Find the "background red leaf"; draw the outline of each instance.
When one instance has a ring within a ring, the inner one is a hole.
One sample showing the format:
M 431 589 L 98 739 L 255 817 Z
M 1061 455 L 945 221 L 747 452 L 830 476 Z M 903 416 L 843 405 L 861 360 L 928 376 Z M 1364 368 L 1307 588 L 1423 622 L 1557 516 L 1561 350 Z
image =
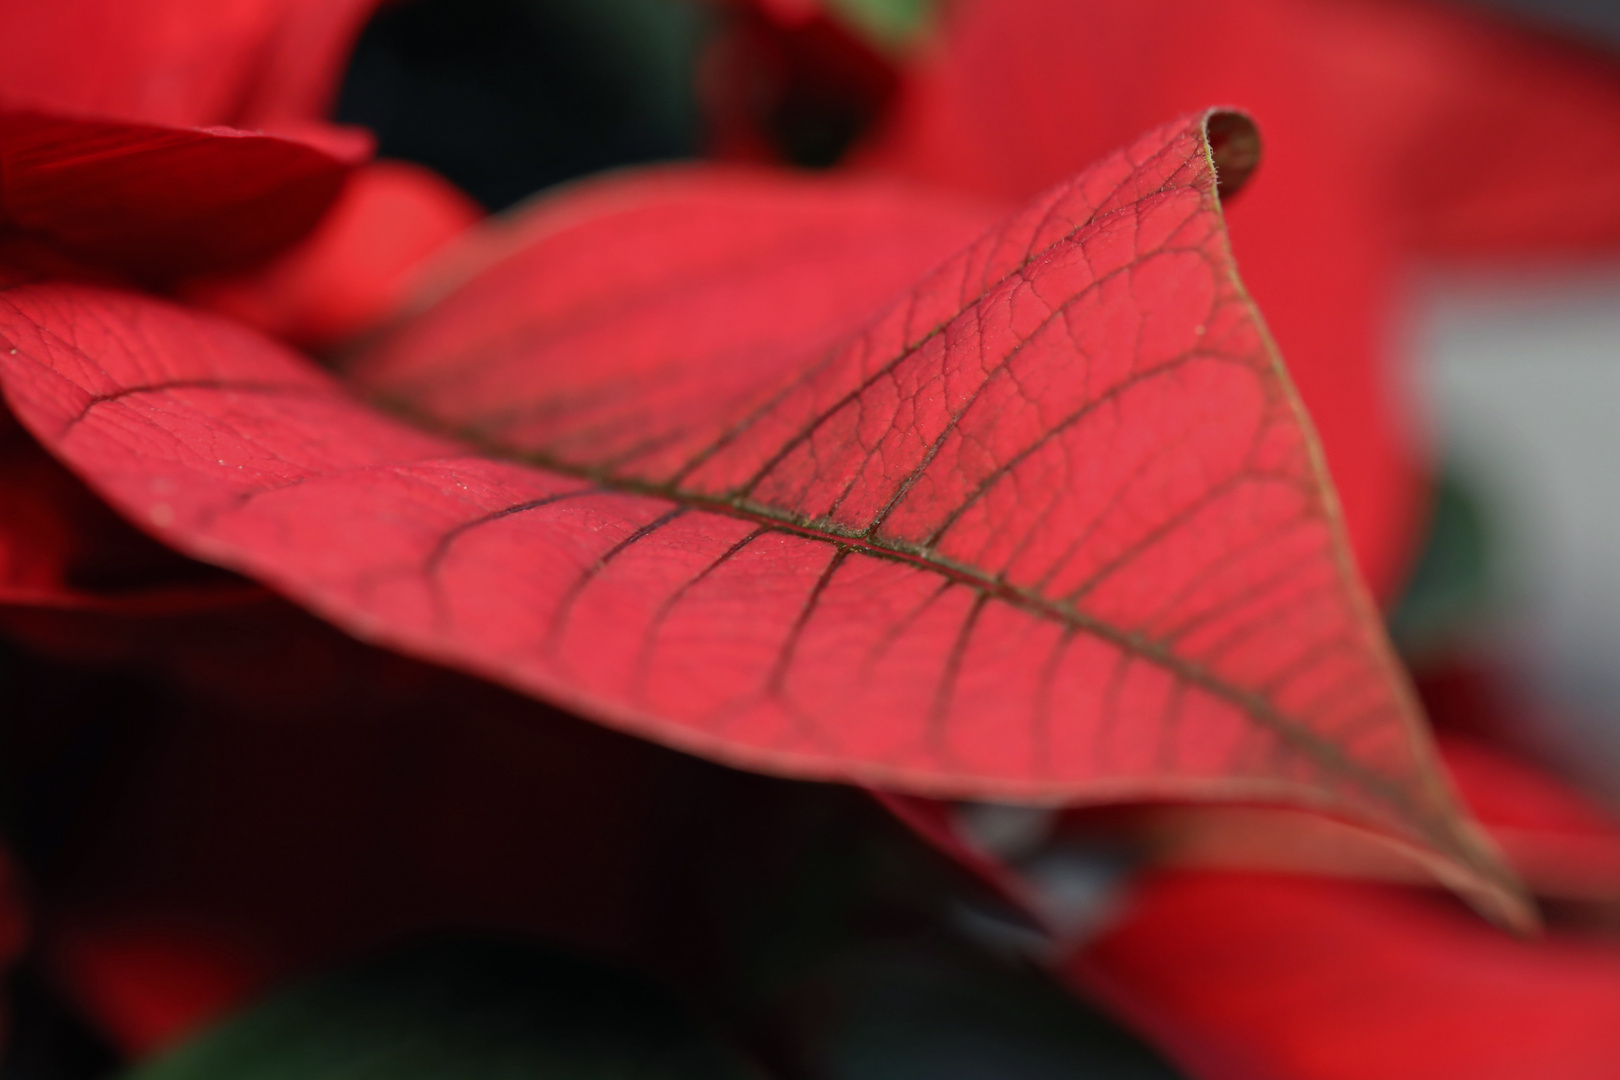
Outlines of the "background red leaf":
M 1201 117 L 1166 126 L 1053 192 L 943 265 L 844 344 L 790 332 L 775 316 L 808 308 L 829 325 L 848 315 L 838 278 L 824 294 L 738 296 L 739 276 L 846 252 L 846 274 L 895 270 L 875 232 L 847 210 L 896 197 L 852 189 L 805 216 L 822 196 L 793 184 L 780 192 L 787 229 L 759 245 L 760 219 L 739 215 L 738 244 L 714 227 L 637 232 L 641 261 L 592 244 L 574 272 L 605 287 L 534 323 L 525 290 L 492 269 L 364 364 L 366 384 L 526 465 L 404 427 L 358 404 L 320 372 L 249 332 L 151 300 L 88 287 L 20 284 L 6 292 L 4 388 L 19 418 L 133 518 L 183 550 L 254 574 L 364 636 L 469 667 L 636 732 L 748 767 L 964 796 L 1088 799 L 1173 795 L 1288 799 L 1326 809 L 1438 854 L 1436 866 L 1512 917 L 1511 887 L 1454 812 L 1403 678 L 1349 564 L 1304 418 L 1229 261 Z M 593 343 L 589 352 L 545 351 L 574 333 Z M 916 219 L 896 209 L 899 236 L 914 240 Z
M 1081 991 L 1100 996 L 1199 1080 L 1360 1080 L 1373 1076 L 1395 1080 L 1516 1080 L 1527 1075 L 1596 1080 L 1612 1074 L 1620 1003 L 1620 949 L 1611 942 L 1558 933 L 1531 943 L 1499 934 L 1437 896 L 1393 887 L 1252 874 L 1166 872 L 1139 881 L 1124 921 L 1069 961 L 1069 973 Z
M 9 4 L 0 13 L 0 206 L 8 228 L 45 239 L 75 257 L 128 271 L 147 281 L 243 267 L 262 260 L 307 232 L 336 195 L 352 165 L 370 155 L 371 141 L 364 132 L 321 124 L 350 48 L 375 0 L 229 0 L 223 3 L 171 0 L 132 4 L 97 0 L 65 0 L 49 4 Z
M 349 49 L 378 0 L 186 0 L 54 0 L 50 3 L 10 3 L 0 10 L 0 101 L 54 112 L 179 127 L 221 125 L 251 128 L 320 119 L 328 111 Z
M 352 165 L 370 155 L 370 138 L 349 129 L 325 129 L 314 139 L 265 135 L 226 129 L 185 129 L 21 111 L 0 112 L 0 168 L 5 176 L 0 198 L 8 227 L 35 236 L 86 261 L 118 267 L 144 279 L 164 279 L 206 271 L 238 268 L 262 260 L 309 231 L 339 193 Z
M 380 160 L 357 169 L 316 230 L 268 265 L 243 275 L 192 281 L 182 290 L 186 298 L 306 348 L 333 346 L 377 325 L 406 302 L 426 261 L 482 217 L 482 210 L 459 190 L 429 170 L 402 162 Z
M 1620 957 L 1612 942 L 1564 928 L 1537 942 L 1514 941 L 1487 930 L 1451 901 L 1389 884 L 1418 881 L 1412 865 L 1324 819 L 1275 808 L 1146 806 L 1070 811 L 1052 821 L 1040 845 L 1011 859 L 980 848 L 963 828 L 961 809 L 935 800 L 885 796 L 886 805 L 999 898 L 1047 929 L 1057 946 L 1050 957 L 1083 995 L 1100 999 L 1166 1050 L 1198 1080 L 1326 1080 L 1370 1076 L 1449 1078 L 1603 1075 L 1613 1038 Z M 1620 830 L 1613 817 L 1559 781 L 1485 744 L 1449 737 L 1442 742 L 1447 768 L 1481 821 L 1538 895 L 1578 903 L 1563 909 L 1575 926 L 1612 912 L 1620 890 Z M 1026 872 L 1063 851 L 1130 851 L 1147 868 L 1075 936 L 1062 921 L 1063 906 Z M 1284 876 L 1302 870 L 1330 877 Z M 1379 884 L 1343 880 L 1361 874 Z
M 1317 76 L 1343 121 L 1339 133 L 1362 163 L 1361 169 L 1414 251 L 1445 257 L 1567 256 L 1611 252 L 1620 246 L 1620 64 L 1612 54 L 1503 17 L 1454 3 L 1401 0 L 1290 0 L 1299 22 L 1299 39 L 1315 58 Z M 1512 140 L 1522 148 L 1478 160 L 1480 146 Z

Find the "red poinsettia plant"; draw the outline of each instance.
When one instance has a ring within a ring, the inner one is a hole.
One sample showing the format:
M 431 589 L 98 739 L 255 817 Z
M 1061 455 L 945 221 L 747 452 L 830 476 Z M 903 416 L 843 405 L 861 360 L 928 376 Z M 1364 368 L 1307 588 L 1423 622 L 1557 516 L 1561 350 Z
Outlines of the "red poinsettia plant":
M 1620 246 L 1620 67 L 1603 54 L 1444 5 L 1402 0 L 1234 0 L 1221 4 L 962 0 L 914 26 L 882 4 L 711 5 L 696 86 L 709 112 L 711 158 L 589 176 L 493 217 L 423 166 L 372 160 L 368 135 L 326 119 L 369 2 L 76 0 L 0 9 L 0 622 L 7 635 L 14 1044 L 38 1045 L 46 1011 L 152 1077 L 531 1074 L 952 1075 L 925 1053 L 1002 1009 L 1062 1032 L 1103 1031 L 1066 1061 L 1215 1080 L 1607 1075 L 1620 1045 L 1620 947 L 1595 927 L 1620 899 L 1620 825 L 1598 804 L 1490 739 L 1470 697 L 1438 741 L 1382 617 L 1411 573 L 1431 489 L 1385 349 L 1395 296 L 1416 259 L 1583 256 Z M 946 955 L 984 992 L 879 1053 L 867 1028 L 909 992 L 872 972 L 902 926 L 931 993 Z M 870 124 L 831 171 L 800 172 L 776 161 L 784 103 L 865 100 Z

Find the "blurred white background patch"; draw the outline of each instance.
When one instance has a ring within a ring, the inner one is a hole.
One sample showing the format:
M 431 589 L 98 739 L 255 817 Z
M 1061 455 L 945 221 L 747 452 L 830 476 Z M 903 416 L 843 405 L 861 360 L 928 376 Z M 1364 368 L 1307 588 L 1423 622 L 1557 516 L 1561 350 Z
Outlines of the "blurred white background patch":
M 1483 501 L 1492 535 L 1500 598 L 1496 616 L 1482 631 L 1538 693 L 1562 708 L 1557 730 L 1539 733 L 1561 759 L 1620 796 L 1620 263 L 1556 271 L 1434 277 L 1420 290 L 1411 327 L 1416 393 L 1436 455 Z

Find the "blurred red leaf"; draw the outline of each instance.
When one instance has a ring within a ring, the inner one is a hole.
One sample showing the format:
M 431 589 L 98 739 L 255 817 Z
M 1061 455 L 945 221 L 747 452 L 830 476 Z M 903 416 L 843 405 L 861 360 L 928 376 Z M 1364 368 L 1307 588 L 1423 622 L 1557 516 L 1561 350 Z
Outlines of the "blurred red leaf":
M 319 119 L 327 113 L 352 42 L 378 0 L 140 0 L 53 0 L 49 3 L 9 3 L 0 8 L 0 98 L 9 106 L 183 128 L 224 124 L 250 129 Z
M 699 79 L 709 154 L 723 160 L 752 162 L 788 160 L 800 165 L 825 166 L 883 111 L 896 90 L 897 73 L 893 63 L 874 47 L 823 13 L 815 0 L 805 3 L 792 0 L 772 11 L 767 5 L 735 4 L 704 56 Z
M 482 210 L 457 188 L 428 170 L 402 162 L 381 161 L 356 170 L 316 231 L 268 265 L 244 275 L 191 282 L 182 292 L 189 301 L 214 309 L 300 346 L 319 348 L 334 345 L 375 327 L 404 303 L 426 261 L 482 217 Z
M 912 267 L 927 208 L 888 188 L 819 189 L 738 178 L 679 201 L 657 231 L 629 204 L 554 209 L 513 264 L 495 266 L 364 363 L 364 385 L 485 449 L 408 428 L 362 406 L 309 364 L 245 330 L 153 300 L 85 286 L 20 284 L 5 292 L 3 384 L 17 416 L 128 515 L 184 551 L 253 574 L 364 637 L 469 668 L 634 732 L 751 768 L 957 795 L 1087 799 L 1163 796 L 1280 799 L 1324 809 L 1398 838 L 1509 919 L 1522 915 L 1513 887 L 1455 813 L 1406 685 L 1343 550 L 1335 510 L 1290 387 L 1230 264 L 1202 117 L 1166 126 L 1062 186 L 940 267 L 843 345 L 836 337 L 874 312 L 876 283 Z M 545 242 L 567 252 L 570 224 L 594 239 L 568 264 L 581 288 L 547 308 Z
M 47 4 L 8 4 L 0 12 L 0 208 L 8 232 L 42 238 L 78 259 L 118 268 L 146 282 L 240 268 L 262 260 L 307 232 L 336 196 L 350 168 L 371 153 L 366 133 L 318 123 L 335 90 L 349 47 L 376 0 L 163 0 L 133 4 L 110 0 L 64 0 Z
M 1387 886 L 1238 873 L 1163 872 L 1139 880 L 1124 921 L 1067 961 L 1068 974 L 1082 991 L 1102 998 L 1199 1080 L 1514 1080 L 1529 1076 L 1592 1080 L 1612 1076 L 1620 1021 L 1620 945 L 1556 933 L 1540 941 L 1517 940 L 1491 929 L 1439 896 Z
M 115 266 L 146 280 L 237 268 L 262 260 L 309 231 L 338 194 L 351 167 L 370 154 L 370 137 L 342 129 L 324 129 L 303 137 L 265 135 L 227 129 L 191 129 L 10 110 L 0 112 L 0 204 L 7 228 L 37 237 L 85 261 Z
M 1445 257 L 1525 257 L 1613 252 L 1620 244 L 1620 57 L 1490 13 L 1456 3 L 1406 0 L 1291 0 L 1292 13 L 1339 123 L 1337 133 L 1358 157 L 1364 182 L 1376 187 L 1385 212 L 1399 225 L 1410 250 Z M 1491 155 L 1488 166 L 1470 158 L 1481 145 L 1518 145 L 1518 150 Z

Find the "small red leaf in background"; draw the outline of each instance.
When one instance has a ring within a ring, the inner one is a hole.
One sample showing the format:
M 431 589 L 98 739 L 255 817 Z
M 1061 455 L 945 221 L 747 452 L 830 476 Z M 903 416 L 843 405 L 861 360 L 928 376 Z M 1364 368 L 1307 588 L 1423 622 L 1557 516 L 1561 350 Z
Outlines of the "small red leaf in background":
M 1446 766 L 1464 800 L 1510 862 L 1543 896 L 1600 902 L 1620 907 L 1620 819 L 1614 811 L 1544 771 L 1484 742 L 1448 735 L 1440 742 Z
M 726 14 L 723 31 L 708 46 L 699 78 L 708 155 L 733 162 L 791 161 L 800 165 L 823 166 L 843 148 L 842 141 L 873 121 L 891 101 L 898 81 L 894 63 L 882 51 L 830 17 L 816 0 L 791 0 L 786 4 L 733 4 Z
M 0 200 L 7 227 L 54 243 L 78 258 L 119 268 L 147 281 L 242 267 L 264 259 L 308 231 L 336 196 L 350 168 L 370 154 L 371 138 L 361 131 L 318 123 L 334 92 L 345 56 L 375 0 L 256 0 L 246 3 L 210 3 L 187 0 L 135 4 L 101 0 L 65 0 L 60 4 L 8 4 L 0 14 Z
M 1362 158 L 1362 171 L 1413 250 L 1446 258 L 1564 256 L 1609 253 L 1620 247 L 1620 67 L 1612 53 L 1575 43 L 1534 27 L 1455 4 L 1396 0 L 1293 1 L 1289 5 L 1326 93 L 1331 96 L 1340 136 Z M 1480 156 L 1480 146 L 1512 140 L 1517 150 Z
M 241 276 L 193 281 L 182 292 L 189 301 L 216 310 L 282 339 L 309 348 L 331 347 L 377 325 L 404 304 L 425 261 L 483 217 L 479 207 L 452 185 L 427 169 L 401 162 L 379 161 L 355 170 L 339 198 L 314 232 L 268 265 Z
M 173 127 L 224 125 L 251 129 L 318 120 L 329 110 L 348 51 L 378 0 L 101 0 L 53 0 L 49 3 L 10 3 L 0 10 L 0 99 L 9 105 Z
M 163 280 L 204 271 L 236 269 L 259 261 L 307 233 L 337 196 L 351 167 L 369 155 L 370 139 L 357 132 L 342 132 L 342 139 L 323 137 L 320 142 L 224 129 L 189 129 L 14 111 L 0 112 L 0 165 L 5 179 L 0 198 L 9 227 L 41 238 L 86 261 L 113 265 L 144 279 Z
M 1257 874 L 1182 871 L 1147 874 L 1133 885 L 1132 901 L 1122 922 L 1068 961 L 1068 973 L 1081 992 L 1098 996 L 1199 1080 L 1520 1080 L 1527 1076 L 1598 1080 L 1614 1075 L 1615 1032 L 1620 1029 L 1620 947 L 1611 941 L 1555 932 L 1539 941 L 1517 940 L 1492 929 L 1437 895 L 1387 886 Z
M 1156 871 L 1185 869 L 1291 873 L 1409 885 L 1433 884 L 1432 876 L 1408 855 L 1372 835 L 1322 816 L 1280 806 L 1144 803 L 1070 808 L 1050 815 L 1026 850 L 1015 853 L 987 849 L 966 823 L 972 808 L 934 799 L 874 791 L 878 800 L 925 841 L 1001 902 L 1043 928 L 1061 948 L 1094 930 L 1098 912 L 1088 909 L 1080 926 L 1066 925 L 1061 899 L 1051 897 L 1029 871 L 1055 855 L 1113 851 L 1134 865 Z M 1464 802 L 1529 890 L 1542 899 L 1588 915 L 1620 911 L 1620 822 L 1613 813 L 1551 775 L 1490 745 L 1447 735 L 1439 741 L 1443 761 Z
M 20 284 L 6 291 L 0 376 L 16 415 L 132 518 L 186 552 L 253 574 L 363 636 L 466 667 L 635 732 L 751 768 L 957 795 L 1096 800 L 1151 796 L 1276 798 L 1326 809 L 1435 854 L 1436 866 L 1510 919 L 1519 913 L 1511 886 L 1453 809 L 1404 681 L 1346 556 L 1308 432 L 1267 338 L 1232 273 L 1201 116 L 1164 127 L 1062 186 L 940 267 L 874 318 L 884 278 L 913 270 L 927 207 L 890 189 L 716 180 L 718 194 L 744 208 L 731 235 L 692 215 L 690 198 L 655 232 L 634 203 L 586 192 L 578 218 L 553 206 L 512 263 L 487 270 L 360 365 L 363 384 L 498 453 L 408 428 L 364 407 L 306 362 L 243 329 L 157 301 L 86 286 Z M 552 242 L 586 283 L 548 308 L 536 251 Z M 931 234 L 945 251 L 959 241 L 960 213 Z M 597 242 L 569 249 L 571 223 Z

